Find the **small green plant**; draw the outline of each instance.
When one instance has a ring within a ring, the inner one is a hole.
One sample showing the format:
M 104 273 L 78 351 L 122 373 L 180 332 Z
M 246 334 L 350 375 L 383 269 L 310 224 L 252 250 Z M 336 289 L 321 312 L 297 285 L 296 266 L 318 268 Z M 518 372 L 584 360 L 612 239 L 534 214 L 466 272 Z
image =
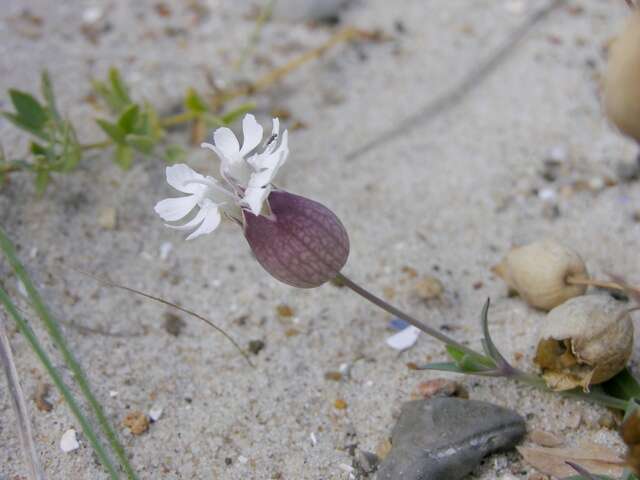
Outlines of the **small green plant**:
M 190 122 L 201 137 L 207 129 L 215 126 L 230 125 L 242 115 L 255 107 L 252 103 L 246 103 L 221 115 L 216 115 L 194 88 L 188 88 L 184 102 L 184 112 L 162 118 L 150 102 L 135 102 L 119 71 L 111 67 L 106 80 L 94 80 L 92 84 L 95 95 L 105 106 L 111 117 L 94 119 L 107 138 L 96 143 L 82 144 L 78 141 L 75 128 L 70 120 L 62 116 L 57 108 L 52 83 L 48 72 L 43 71 L 41 81 L 42 102 L 30 93 L 15 89 L 8 90 L 13 111 L 2 111 L 2 115 L 14 125 L 32 137 L 27 158 L 9 161 L 0 148 L 0 181 L 4 181 L 11 172 L 25 170 L 33 172 L 37 193 L 44 193 L 54 173 L 66 173 L 71 171 L 80 163 L 86 151 L 113 148 L 113 162 L 125 170 L 131 167 L 137 155 L 162 157 L 167 163 L 174 163 L 182 159 L 186 153 L 185 148 L 177 144 L 164 145 L 168 128 Z M 164 151 L 160 156 L 157 151 L 162 144 Z

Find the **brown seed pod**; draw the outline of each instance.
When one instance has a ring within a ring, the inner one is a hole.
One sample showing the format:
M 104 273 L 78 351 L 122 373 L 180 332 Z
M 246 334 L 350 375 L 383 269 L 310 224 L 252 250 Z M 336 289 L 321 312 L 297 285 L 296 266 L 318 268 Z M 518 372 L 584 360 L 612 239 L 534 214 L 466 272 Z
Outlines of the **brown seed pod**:
M 640 142 L 640 9 L 636 9 L 629 19 L 622 33 L 611 45 L 609 59 L 604 81 L 604 106 L 607 115 L 614 125 L 624 134 Z
M 515 291 L 531 306 L 547 311 L 561 304 L 570 298 L 585 294 L 587 287 L 583 285 L 571 285 L 565 280 L 569 277 L 587 280 L 588 276 L 585 264 L 579 255 L 569 248 L 555 241 L 545 240 L 512 249 L 492 271 L 503 279 L 510 289 Z
M 607 295 L 589 295 L 572 298 L 548 313 L 541 326 L 534 362 L 542 369 L 544 379 L 549 387 L 555 390 L 568 390 L 579 386 L 587 390 L 589 385 L 601 383 L 613 377 L 623 369 L 631 356 L 633 345 L 633 326 L 630 315 L 624 305 Z

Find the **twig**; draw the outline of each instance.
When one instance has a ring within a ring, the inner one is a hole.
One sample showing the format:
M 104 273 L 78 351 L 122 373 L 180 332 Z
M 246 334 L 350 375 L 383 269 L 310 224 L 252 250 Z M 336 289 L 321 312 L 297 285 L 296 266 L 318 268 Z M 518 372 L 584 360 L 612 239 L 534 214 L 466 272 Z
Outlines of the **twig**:
M 160 303 L 174 308 L 198 319 L 202 321 L 213 328 L 225 337 L 239 352 L 251 367 L 255 367 L 248 355 L 232 337 L 225 331 L 223 329 L 201 315 L 191 310 L 185 308 L 161 298 L 148 293 L 143 292 L 124 285 L 118 284 L 107 278 L 100 278 L 94 275 L 76 268 L 65 266 L 68 268 L 76 272 L 89 277 L 105 287 L 116 288 L 153 300 Z
M 516 50 L 520 43 L 533 27 L 544 19 L 557 8 L 564 4 L 566 0 L 552 0 L 549 4 L 530 16 L 523 24 L 510 34 L 506 41 L 486 59 L 470 71 L 459 83 L 415 113 L 406 119 L 398 122 L 396 126 L 375 136 L 373 140 L 352 151 L 345 156 L 346 161 L 351 161 L 388 142 L 396 139 L 419 126 L 424 126 L 440 114 L 456 105 L 466 96 L 474 90 Z
M 326 42 L 320 46 L 302 54 L 280 67 L 277 67 L 261 77 L 255 82 L 248 85 L 244 85 L 219 92 L 212 97 L 211 103 L 214 110 L 218 110 L 223 104 L 237 97 L 254 94 L 271 86 L 292 71 L 298 68 L 306 63 L 323 55 L 326 51 L 339 44 L 357 38 L 368 39 L 375 38 L 375 34 L 352 27 L 348 27 L 336 33 Z
M 244 63 L 256 46 L 259 40 L 262 28 L 266 22 L 271 16 L 274 5 L 277 0 L 267 0 L 261 9 L 255 25 L 248 42 L 241 53 L 240 57 L 238 58 L 233 67 L 238 72 Z
M 43 480 L 46 478 L 42 469 L 36 449 L 24 394 L 20 384 L 19 377 L 14 361 L 4 319 L 4 315 L 0 315 L 0 361 L 3 365 L 8 385 L 8 389 L 17 418 L 18 428 L 22 448 L 29 471 L 29 478 L 32 480 Z

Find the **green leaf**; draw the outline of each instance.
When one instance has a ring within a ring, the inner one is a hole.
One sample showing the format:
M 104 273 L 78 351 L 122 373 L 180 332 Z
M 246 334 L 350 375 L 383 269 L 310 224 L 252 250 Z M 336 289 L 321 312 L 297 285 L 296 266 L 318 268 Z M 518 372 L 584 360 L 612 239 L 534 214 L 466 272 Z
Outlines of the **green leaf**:
M 132 147 L 137 150 L 145 154 L 149 154 L 152 152 L 156 142 L 153 138 L 144 135 L 128 134 L 125 138 L 125 142 Z
M 60 157 L 60 171 L 69 171 L 75 168 L 82 158 L 82 149 L 77 140 L 75 133 L 75 131 L 69 122 L 65 122 L 65 129 L 63 133 L 63 148 Z
M 111 86 L 113 92 L 122 104 L 127 105 L 131 103 L 131 99 L 128 92 L 128 89 L 122 80 L 120 73 L 118 69 L 112 66 L 109 71 L 109 79 Z
M 37 137 L 43 140 L 48 140 L 48 137 L 44 131 L 40 128 L 35 128 L 27 122 L 25 122 L 22 118 L 15 114 L 10 112 L 1 112 L 2 116 L 4 117 L 12 123 L 17 127 L 28 132 Z
M 447 352 L 457 365 L 463 368 L 471 368 L 467 371 L 495 370 L 497 365 L 489 358 L 481 355 L 473 355 L 453 345 L 448 345 L 445 347 Z
M 106 120 L 102 119 L 95 119 L 98 124 L 107 135 L 109 137 L 117 144 L 123 145 L 125 142 L 125 138 L 126 134 L 118 125 L 111 123 Z
M 233 123 L 238 119 L 247 113 L 253 111 L 257 106 L 253 103 L 247 103 L 242 105 L 224 114 L 221 118 L 222 123 L 225 125 L 229 125 Z
M 200 97 L 196 90 L 190 87 L 187 91 L 184 102 L 185 109 L 194 113 L 199 114 L 205 113 L 209 110 L 207 105 L 205 101 Z
M 430 363 L 425 365 L 419 366 L 415 369 L 420 370 L 429 370 L 449 372 L 463 374 L 467 373 L 459 367 L 456 363 L 450 362 L 436 362 Z
M 150 104 L 146 103 L 140 115 L 140 119 L 135 133 L 151 137 L 157 140 L 161 139 L 164 136 L 165 132 L 160 123 L 158 115 L 154 107 Z
M 56 122 L 60 122 L 62 120 L 56 105 L 53 87 L 48 71 L 46 69 L 42 71 L 41 80 L 41 90 L 47 106 L 47 108 L 51 116 Z
M 167 147 L 165 151 L 165 161 L 170 164 L 179 162 L 185 158 L 187 151 L 180 145 L 176 144 L 172 144 Z
M 48 153 L 47 149 L 41 145 L 35 142 L 31 142 L 30 146 L 30 150 L 33 155 L 38 156 L 43 156 L 47 157 Z
M 9 94 L 17 114 L 24 124 L 28 125 L 35 130 L 41 130 L 44 126 L 48 118 L 46 110 L 42 106 L 31 94 L 10 88 Z
M 50 179 L 50 174 L 48 170 L 39 170 L 36 174 L 35 181 L 36 193 L 41 196 L 45 191 L 49 183 Z
M 133 162 L 134 156 L 134 151 L 131 147 L 124 145 L 117 145 L 114 156 L 114 161 L 124 170 L 128 170 L 131 166 Z
M 137 123 L 139 116 L 139 106 L 135 104 L 129 106 L 126 110 L 124 110 L 118 119 L 117 124 L 120 129 L 125 133 L 133 133 Z
M 613 377 L 613 378 L 602 384 L 604 391 L 608 394 L 624 400 L 636 399 L 640 400 L 640 384 L 636 378 L 632 374 L 628 368 L 626 368 Z

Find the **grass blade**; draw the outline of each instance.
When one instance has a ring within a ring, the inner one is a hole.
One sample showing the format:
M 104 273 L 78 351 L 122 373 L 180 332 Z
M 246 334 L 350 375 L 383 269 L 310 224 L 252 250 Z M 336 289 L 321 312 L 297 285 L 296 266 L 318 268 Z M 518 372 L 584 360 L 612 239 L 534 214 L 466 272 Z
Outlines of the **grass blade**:
M 24 394 L 20 384 L 19 377 L 14 361 L 8 336 L 3 316 L 0 315 L 0 362 L 4 368 L 8 384 L 8 388 L 17 419 L 18 425 L 18 429 L 22 448 L 29 471 L 29 478 L 32 480 L 44 480 L 45 478 L 36 449 Z
M 111 479 L 118 480 L 119 476 L 114 466 L 88 420 L 83 413 L 77 401 L 63 381 L 61 376 L 51 361 L 35 335 L 24 318 L 22 317 L 4 289 L 0 286 L 0 301 L 4 306 L 9 315 L 14 319 L 21 333 L 26 339 L 37 356 L 43 365 L 48 374 L 58 389 L 77 420 L 80 424 L 84 434 L 103 465 L 109 473 Z M 0 236 L 3 232 L 0 228 Z
M 110 425 L 102 407 L 93 394 L 85 375 L 82 369 L 69 348 L 58 324 L 50 313 L 23 266 L 18 259 L 13 246 L 3 229 L 0 226 L 0 248 L 4 253 L 26 290 L 33 306 L 48 332 L 55 345 L 61 353 L 65 362 L 71 371 L 81 391 L 97 418 L 99 424 L 130 480 L 137 480 L 137 476 L 130 465 L 125 452 L 115 432 Z

